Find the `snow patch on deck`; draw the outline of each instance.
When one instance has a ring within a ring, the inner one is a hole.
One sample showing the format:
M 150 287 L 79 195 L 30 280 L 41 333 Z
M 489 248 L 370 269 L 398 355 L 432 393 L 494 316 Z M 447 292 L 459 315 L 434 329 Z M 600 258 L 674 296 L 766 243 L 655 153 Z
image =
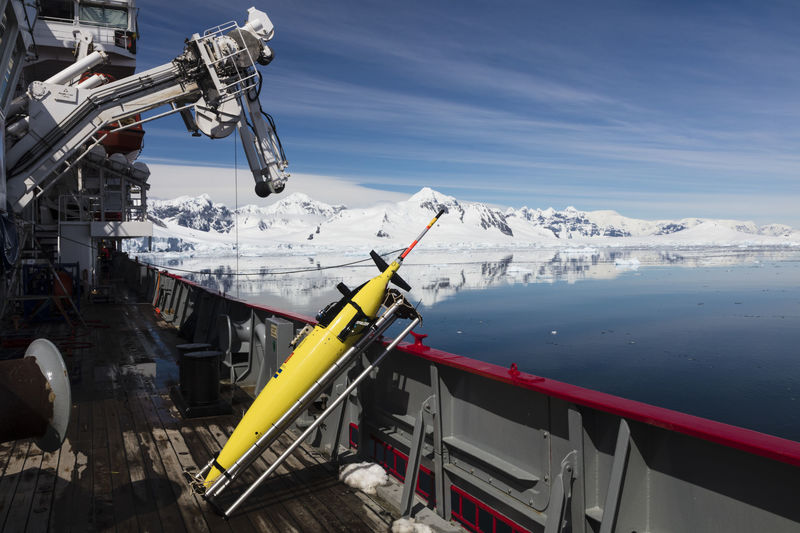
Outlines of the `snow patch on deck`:
M 433 533 L 432 528 L 426 524 L 418 523 L 412 518 L 401 518 L 393 522 L 391 529 L 391 533 Z
M 356 463 L 343 466 L 340 470 L 339 479 L 349 486 L 353 488 L 359 489 L 366 493 L 371 495 L 376 493 L 376 487 L 388 484 L 388 476 L 382 467 L 378 464 L 366 462 Z

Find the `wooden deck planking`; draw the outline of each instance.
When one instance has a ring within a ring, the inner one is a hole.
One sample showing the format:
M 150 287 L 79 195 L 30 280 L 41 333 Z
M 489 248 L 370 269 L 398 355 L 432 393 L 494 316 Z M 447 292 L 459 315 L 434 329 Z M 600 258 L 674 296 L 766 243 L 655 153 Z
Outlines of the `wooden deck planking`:
M 71 497 L 74 486 L 72 482 L 76 463 L 76 456 L 72 446 L 77 440 L 79 410 L 77 403 L 73 403 L 67 435 L 60 451 L 53 491 L 52 505 L 47 529 L 51 531 L 61 531 L 71 512 Z
M 71 502 L 67 509 L 67 526 L 72 532 L 88 531 L 92 516 L 92 464 L 89 459 L 91 455 L 92 437 L 92 404 L 90 398 L 83 397 L 79 400 L 77 437 L 72 445 L 75 456 L 74 468 L 67 496 Z M 91 365 L 83 365 L 84 379 L 91 385 L 91 372 L 85 372 Z
M 111 488 L 114 522 L 119 533 L 136 533 L 140 530 L 136 514 L 133 491 L 133 482 L 126 458 L 125 445 L 123 439 L 117 400 L 113 398 L 106 398 L 102 404 L 107 434 L 109 453 L 109 465 L 111 477 Z
M 297 526 L 282 507 L 280 503 L 274 503 L 268 502 L 261 513 L 241 513 L 230 519 L 238 522 L 244 515 L 256 530 L 281 532 L 286 531 L 298 531 Z M 220 451 L 222 447 L 212 434 L 207 424 L 197 422 L 192 428 L 196 438 L 202 443 L 208 456 L 201 456 L 204 460 L 198 463 L 203 464 Z M 250 478 L 254 480 L 254 474 L 250 472 Z
M 250 498 L 254 504 L 261 498 L 279 498 L 298 524 L 302 531 L 336 531 L 339 530 L 326 520 L 330 516 L 323 516 L 318 502 L 305 487 L 292 481 L 290 472 L 285 462 L 253 494 Z M 257 479 L 273 463 L 277 456 L 269 447 L 252 466 L 252 473 Z M 221 427 L 225 434 L 227 440 L 233 432 L 235 425 L 228 423 Z M 239 489 L 239 493 L 249 485 Z M 246 508 L 247 501 L 242 508 Z
M 141 448 L 144 461 L 147 482 L 156 508 L 161 521 L 162 529 L 167 532 L 187 530 L 177 501 L 172 490 L 170 481 L 167 477 L 149 425 L 144 417 L 139 403 L 135 395 L 129 395 L 128 400 L 136 429 L 138 443 Z
M 4 530 L 7 525 L 7 519 L 9 515 L 20 479 L 28 453 L 29 448 L 32 446 L 30 439 L 18 440 L 12 451 L 2 479 L 0 482 L 0 530 Z
M 30 514 L 25 527 L 25 531 L 33 533 L 40 533 L 47 530 L 48 525 L 54 502 L 55 487 L 57 480 L 58 467 L 61 454 L 61 449 L 51 452 L 44 452 L 39 474 L 37 480 Z
M 136 518 L 140 531 L 157 533 L 162 531 L 161 521 L 155 499 L 147 475 L 147 469 L 143 455 L 141 445 L 134 424 L 130 406 L 126 397 L 124 400 L 116 399 L 112 401 L 116 404 L 116 411 L 118 418 L 125 458 L 127 466 Z
M 183 498 L 183 504 L 188 508 L 196 509 L 194 517 L 198 522 L 202 517 L 209 531 L 231 532 L 230 525 L 212 510 L 196 495 L 190 490 L 183 476 L 184 470 L 197 471 L 198 467 L 193 458 L 180 432 L 170 421 L 171 417 L 160 402 L 161 398 L 157 396 L 151 396 L 146 398 L 149 403 L 150 421 L 153 425 L 153 431 L 162 444 L 159 448 L 166 469 L 170 478 L 180 490 L 179 498 Z M 190 526 L 190 529 L 195 530 L 195 526 Z
M 341 487 L 347 495 L 351 495 L 355 497 L 342 497 L 342 502 L 356 513 L 361 515 L 373 531 L 387 531 L 391 529 L 393 518 L 391 514 L 380 506 L 373 498 L 361 491 L 349 487 L 342 483 Z M 320 464 L 338 478 L 338 467 L 327 460 L 320 453 L 305 446 L 300 446 L 297 455 L 305 464 Z
M 206 532 L 211 530 L 203 515 L 202 510 L 194 495 L 188 490 L 183 480 L 182 469 L 166 433 L 160 423 L 149 396 L 136 396 L 133 401 L 137 401 L 151 429 L 155 450 L 163 466 L 163 474 L 176 501 L 186 527 L 189 531 Z
M 314 519 L 297 498 L 297 487 L 287 486 L 281 478 L 284 473 L 279 470 L 278 474 L 260 486 L 249 499 L 240 506 L 236 511 L 249 514 L 261 512 L 269 513 L 270 518 L 275 513 L 276 522 L 280 522 L 279 526 L 288 531 L 324 531 L 321 525 Z M 250 467 L 243 472 L 237 480 L 228 487 L 220 499 L 220 506 L 224 508 L 228 507 L 269 467 L 263 458 L 257 458 Z M 221 447 L 228 439 L 232 430 L 231 422 L 209 425 L 209 430 Z
M 194 426 L 188 424 L 184 424 L 174 428 L 179 431 L 182 439 L 193 460 L 195 467 L 193 470 L 186 470 L 195 475 L 211 458 L 212 454 L 218 453 L 219 447 L 209 449 L 206 443 L 201 437 Z M 225 521 L 217 514 L 203 501 L 201 501 L 201 506 L 204 510 L 206 517 L 209 522 L 221 522 L 227 525 L 227 529 L 222 530 L 229 530 L 238 533 L 248 533 L 257 531 L 261 531 L 265 528 L 256 528 L 245 515 L 236 515 Z M 160 409 L 159 413 L 167 413 L 171 421 L 175 415 L 169 410 Z M 154 397 L 154 400 L 158 400 L 165 401 L 164 398 Z
M 156 378 L 135 368 L 137 364 L 152 362 L 157 357 L 178 357 L 174 345 L 181 341 L 173 329 L 161 330 L 162 324 L 154 318 L 150 306 L 85 305 L 86 320 L 101 317 L 86 334 L 73 338 L 63 325 L 47 323 L 36 334 L 62 340 L 64 353 L 73 383 L 73 406 L 70 426 L 63 447 L 54 453 L 43 453 L 28 440 L 0 444 L 0 528 L 4 531 L 88 531 L 151 532 L 196 531 L 248 533 L 252 531 L 285 532 L 331 532 L 388 530 L 387 519 L 336 479 L 336 470 L 302 447 L 226 521 L 221 519 L 204 500 L 190 491 L 183 478 L 183 470 L 198 471 L 226 442 L 240 416 L 233 415 L 204 419 L 182 420 L 168 396 L 165 384 L 170 382 L 162 373 Z M 286 441 L 280 441 L 225 493 L 222 506 L 227 507 L 285 449 Z M 75 339 L 91 346 L 74 346 Z
M 367 525 L 359 515 L 352 513 L 350 509 L 339 501 L 339 492 L 347 488 L 334 476 L 320 465 L 306 465 L 298 457 L 300 452 L 296 449 L 287 457 L 286 464 L 294 481 L 307 489 L 308 496 L 316 503 L 315 508 L 323 520 L 330 526 L 331 530 L 342 532 L 367 530 Z M 282 455 L 294 441 L 297 436 L 284 434 L 271 447 L 277 457 Z
M 8 511 L 3 531 L 11 533 L 16 532 L 21 532 L 25 530 L 34 497 L 34 493 L 44 453 L 34 443 L 30 443 L 28 451 L 22 469 L 17 475 L 19 479 L 11 502 Z
M 94 397 L 92 413 L 92 445 L 90 459 L 92 466 L 93 477 L 92 492 L 92 515 L 91 522 L 96 530 L 103 532 L 116 530 L 114 511 L 112 473 L 111 475 L 109 441 L 105 414 L 104 393 L 110 391 L 113 384 L 111 376 L 112 367 L 106 366 L 94 366 Z
M 15 441 L 0 443 L 0 480 L 4 474 L 12 453 L 13 449 L 15 445 Z
M 368 530 L 376 531 L 389 530 L 392 522 L 392 517 L 367 495 L 338 482 L 338 473 L 337 467 L 321 457 L 319 453 L 311 452 L 307 446 L 299 446 L 292 455 L 294 459 L 293 468 L 302 480 L 307 472 L 313 469 L 327 472 L 326 495 L 332 505 L 338 512 L 347 517 L 348 513 L 356 516 Z M 285 434 L 280 440 L 282 445 L 289 446 L 288 438 Z M 329 482 L 331 478 L 337 480 L 334 484 Z

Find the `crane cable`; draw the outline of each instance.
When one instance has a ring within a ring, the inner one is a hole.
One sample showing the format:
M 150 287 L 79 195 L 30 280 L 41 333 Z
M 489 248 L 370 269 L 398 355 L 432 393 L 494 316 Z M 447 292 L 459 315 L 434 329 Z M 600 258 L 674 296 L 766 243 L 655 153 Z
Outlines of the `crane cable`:
M 235 192 L 235 209 L 234 213 L 235 217 L 235 225 L 236 269 L 236 274 L 237 278 L 236 289 L 237 298 L 239 298 L 239 259 L 240 255 L 239 246 L 238 206 L 238 164 L 237 141 L 237 135 L 233 135 L 234 139 L 234 170 Z
M 301 273 L 344 268 L 366 262 L 372 261 L 370 257 L 349 262 L 325 266 L 318 266 L 285 270 L 269 271 L 260 270 L 258 271 L 216 274 L 209 269 L 205 270 L 197 270 L 183 269 L 171 266 L 167 266 L 148 262 L 137 259 L 140 264 L 158 269 L 184 273 L 187 274 L 229 276 L 273 276 L 277 275 Z M 67 237 L 59 234 L 59 238 L 89 248 L 93 247 L 81 241 Z M 391 256 L 396 253 L 404 250 L 406 248 L 400 248 L 380 254 L 383 257 Z
M 318 271 L 344 268 L 358 264 L 373 261 L 370 257 L 349 262 L 326 266 L 319 266 L 287 270 L 273 271 L 266 271 L 262 270 L 249 272 L 233 273 L 212 272 L 210 269 L 199 271 L 179 268 L 154 264 L 143 261 L 138 261 L 142 264 L 156 268 L 161 269 L 189 274 L 206 275 L 212 275 L 217 277 L 242 276 L 271 276 L 289 274 L 314 272 Z M 379 255 L 384 256 L 390 256 L 406 248 L 399 248 Z

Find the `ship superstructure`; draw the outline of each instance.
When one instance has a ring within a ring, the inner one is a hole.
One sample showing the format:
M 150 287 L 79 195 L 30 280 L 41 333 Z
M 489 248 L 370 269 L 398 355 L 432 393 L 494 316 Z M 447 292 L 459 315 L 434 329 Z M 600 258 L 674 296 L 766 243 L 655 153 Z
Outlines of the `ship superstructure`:
M 284 172 L 287 164 L 271 118 L 263 112 L 258 98 L 261 80 L 258 66 L 269 65 L 273 54 L 267 43 L 275 32 L 265 12 L 250 8 L 244 25 L 230 22 L 193 35 L 186 42 L 183 53 L 168 63 L 134 75 L 137 32 L 135 3 L 131 1 L 79 2 L 44 1 L 37 4 L 38 11 L 25 17 L 21 2 L 9 2 L 7 12 L 26 22 L 37 16 L 20 34 L 17 45 L 2 43 L 6 54 L 13 54 L 8 85 L 18 87 L 14 97 L 3 100 L 5 143 L 0 203 L 3 226 L 4 265 L 10 287 L 2 292 L 8 299 L 31 296 L 25 270 L 40 269 L 53 285 L 64 285 L 55 274 L 55 264 L 70 280 L 61 290 L 77 298 L 81 286 L 96 294 L 103 291 L 102 266 L 123 238 L 151 236 L 153 228 L 146 215 L 149 168 L 137 160 L 142 149 L 145 122 L 179 112 L 190 134 L 221 138 L 237 131 L 254 178 L 256 195 L 262 196 L 283 191 L 288 174 Z M 162 106 L 168 110 L 152 113 Z
M 83 289 L 97 292 L 105 290 L 99 270 L 107 250 L 113 250 L 122 237 L 147 236 L 152 235 L 152 223 L 147 220 L 146 211 L 149 170 L 146 164 L 136 161 L 143 145 L 144 129 L 141 124 L 109 134 L 109 129 L 99 130 L 107 136 L 81 160 L 68 169 L 52 189 L 38 198 L 36 206 L 23 216 L 29 223 L 30 238 L 20 251 L 28 265 L 39 265 L 38 271 L 47 260 L 59 264 L 70 277 L 77 298 L 80 293 L 82 279 L 87 283 Z M 137 9 L 133 0 L 73 1 L 43 0 L 38 3 L 38 10 L 33 30 L 34 53 L 23 65 L 16 95 L 23 94 L 33 82 L 47 80 L 99 50 L 105 55 L 104 61 L 63 81 L 68 86 L 77 86 L 93 76 L 100 76 L 103 83 L 133 75 L 136 67 Z
M 32 33 L 36 44 L 36 53 L 34 59 L 26 64 L 23 76 L 27 81 L 44 80 L 88 54 L 96 46 L 101 46 L 109 56 L 108 64 L 97 70 L 120 79 L 133 74 L 135 70 L 138 34 L 137 21 L 138 11 L 134 0 L 96 0 L 89 2 L 82 0 L 40 0 L 37 19 Z
M 285 159 L 271 117 L 262 111 L 258 96 L 261 82 L 258 66 L 270 64 L 273 52 L 267 44 L 275 32 L 265 12 L 250 7 L 245 24 L 230 22 L 187 38 L 183 53 L 166 63 L 135 75 L 136 15 L 134 1 L 66 2 L 42 1 L 32 5 L 6 0 L 0 27 L 0 55 L 6 67 L 2 92 L 0 182 L 0 280 L 0 317 L 13 316 L 14 330 L 50 316 L 87 326 L 79 310 L 82 290 L 108 299 L 111 256 L 121 239 L 151 235 L 152 223 L 146 220 L 147 166 L 136 160 L 142 148 L 143 123 L 174 113 L 180 113 L 189 132 L 219 139 L 238 131 L 260 197 L 283 191 L 287 178 Z M 3 403 L 10 418 L 1 423 L 5 430 L 28 427 L 26 420 L 38 420 L 28 435 L 41 439 L 43 449 L 50 449 L 63 440 L 69 423 L 70 385 L 67 368 L 58 348 L 44 338 L 31 343 L 23 358 L 2 356 L 3 392 L 10 395 Z M 35 412 L 14 407 L 21 396 L 16 388 L 32 390 L 37 399 Z M 151 111 L 168 106 L 168 111 L 149 115 Z

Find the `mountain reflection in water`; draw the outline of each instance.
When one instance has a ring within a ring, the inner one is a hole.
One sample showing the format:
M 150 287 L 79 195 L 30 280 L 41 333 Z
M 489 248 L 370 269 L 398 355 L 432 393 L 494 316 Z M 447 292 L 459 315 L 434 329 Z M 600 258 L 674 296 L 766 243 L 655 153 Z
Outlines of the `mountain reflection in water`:
M 587 280 L 613 280 L 645 268 L 664 266 L 695 267 L 730 267 L 774 261 L 791 261 L 800 259 L 800 250 L 736 248 L 703 248 L 683 250 L 574 248 L 570 249 L 509 251 L 471 250 L 467 252 L 427 253 L 421 250 L 407 260 L 402 267 L 402 275 L 412 285 L 411 299 L 429 308 L 463 291 L 480 290 L 507 285 L 565 282 L 570 283 Z M 236 296 L 257 303 L 289 308 L 298 313 L 315 314 L 319 307 L 332 299 L 338 299 L 337 283 L 342 282 L 352 287 L 359 285 L 377 272 L 369 257 L 327 254 L 318 256 L 241 257 L 237 268 L 235 257 L 208 257 L 165 259 L 158 256 L 143 255 L 141 259 L 157 264 L 212 290 Z
M 507 251 L 471 250 L 467 253 L 418 254 L 405 263 L 400 273 L 413 287 L 409 300 L 419 302 L 424 321 L 418 332 L 429 334 L 428 346 L 508 367 L 512 362 L 531 373 L 800 441 L 800 286 L 800 250 L 740 248 L 652 249 L 579 249 Z M 341 281 L 353 288 L 378 272 L 370 261 L 341 268 L 324 268 L 360 260 L 360 256 L 240 258 L 238 277 L 235 258 L 183 259 L 172 266 L 205 274 L 175 272 L 215 290 L 250 301 L 313 316 L 325 304 L 340 297 L 335 285 Z

